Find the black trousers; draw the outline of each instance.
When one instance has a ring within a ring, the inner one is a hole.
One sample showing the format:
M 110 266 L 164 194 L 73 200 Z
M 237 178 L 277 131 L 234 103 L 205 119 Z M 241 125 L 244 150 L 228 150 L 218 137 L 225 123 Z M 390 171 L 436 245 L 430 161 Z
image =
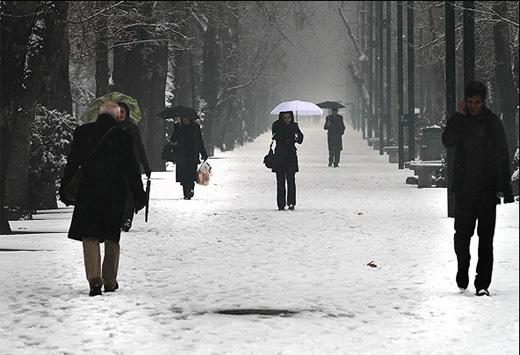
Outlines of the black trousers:
M 295 173 L 292 173 L 283 171 L 281 172 L 276 172 L 277 184 L 277 200 L 278 208 L 283 208 L 287 205 L 296 205 L 296 192 L 295 177 Z M 287 183 L 287 190 L 286 187 L 286 181 Z
M 340 159 L 341 149 L 337 148 L 331 149 L 329 147 L 329 165 L 331 165 L 338 166 Z
M 475 196 L 457 196 L 455 200 L 455 224 L 454 247 L 458 262 L 458 271 L 457 280 L 467 278 L 471 258 L 470 251 L 470 242 L 478 220 L 477 233 L 479 238 L 478 253 L 478 260 L 476 270 L 476 276 L 474 281 L 474 285 L 477 290 L 484 289 L 488 289 L 492 279 L 493 263 L 493 242 L 496 217 L 496 209 L 497 199 L 494 194 L 483 194 Z
M 190 195 L 192 191 L 194 191 L 195 182 L 192 180 L 185 180 L 187 181 L 182 181 L 181 184 L 183 188 L 183 191 L 184 197 L 191 197 Z

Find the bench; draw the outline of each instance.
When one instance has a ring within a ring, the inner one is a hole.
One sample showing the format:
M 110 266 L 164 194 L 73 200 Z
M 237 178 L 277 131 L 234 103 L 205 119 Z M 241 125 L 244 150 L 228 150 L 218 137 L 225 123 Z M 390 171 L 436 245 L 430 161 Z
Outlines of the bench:
M 399 151 L 398 146 L 384 146 L 383 151 L 387 153 L 389 157 L 389 163 L 398 163 L 398 157 Z M 404 150 L 403 148 L 405 159 L 408 157 L 408 146 L 404 146 Z
M 418 176 L 418 188 L 431 187 L 433 181 L 432 177 L 438 174 L 442 166 L 442 162 L 440 160 L 430 161 L 424 161 L 418 160 L 420 161 L 415 161 L 409 162 L 408 167 L 410 170 L 414 170 L 414 174 Z
M 368 138 L 367 143 L 368 145 L 373 147 L 374 150 L 379 150 L 380 146 L 380 138 Z M 386 144 L 386 138 L 383 138 L 383 144 Z

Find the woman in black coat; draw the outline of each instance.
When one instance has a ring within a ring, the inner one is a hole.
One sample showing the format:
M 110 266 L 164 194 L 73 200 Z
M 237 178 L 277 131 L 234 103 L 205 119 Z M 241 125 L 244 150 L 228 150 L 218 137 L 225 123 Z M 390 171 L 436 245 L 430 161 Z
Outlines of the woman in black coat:
M 177 142 L 176 181 L 180 183 L 183 187 L 184 200 L 190 200 L 194 195 L 194 188 L 197 177 L 197 167 L 200 162 L 199 154 L 204 161 L 209 158 L 205 149 L 200 127 L 200 125 L 194 121 L 187 118 L 181 118 L 180 122 L 175 123 L 171 139 L 173 143 Z
M 142 141 L 139 127 L 130 120 L 130 111 L 128 105 L 123 102 L 118 102 L 121 112 L 120 116 L 117 122 L 117 127 L 129 133 L 132 137 L 134 144 L 134 152 L 135 152 L 137 161 L 141 163 L 148 178 L 151 176 L 151 170 Z M 123 231 L 128 232 L 132 226 L 134 214 L 134 200 L 133 195 L 128 188 L 128 193 L 127 193 L 125 209 L 122 221 L 121 228 Z
M 287 204 L 290 210 L 294 210 L 296 202 L 296 196 L 295 173 L 299 171 L 298 164 L 298 159 L 296 151 L 295 143 L 301 144 L 304 138 L 303 134 L 300 130 L 298 125 L 294 120 L 293 111 L 279 112 L 279 119 L 273 123 L 272 128 L 273 138 L 276 142 L 275 155 L 276 166 L 271 170 L 276 173 L 277 181 L 277 202 L 279 210 L 284 210 Z M 285 184 L 287 180 L 287 191 Z

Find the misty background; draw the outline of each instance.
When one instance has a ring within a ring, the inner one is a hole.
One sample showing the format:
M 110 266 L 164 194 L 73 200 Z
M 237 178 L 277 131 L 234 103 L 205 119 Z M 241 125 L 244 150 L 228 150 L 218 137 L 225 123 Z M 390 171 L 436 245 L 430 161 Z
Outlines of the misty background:
M 453 8 L 455 16 L 455 73 L 457 100 L 461 98 L 465 79 L 463 13 L 468 10 L 474 20 L 474 76 L 489 88 L 488 107 L 503 118 L 512 158 L 518 143 L 518 76 L 519 4 L 511 1 L 472 1 L 468 2 L 418 1 L 256 1 L 158 1 L 25 1 L 0 3 L 0 149 L 0 234 L 11 233 L 8 220 L 30 219 L 35 210 L 57 208 L 57 191 L 74 129 L 83 123 L 79 118 L 93 99 L 114 91 L 121 92 L 137 99 L 143 116 L 139 126 L 152 171 L 165 171 L 165 164 L 159 155 L 171 132 L 173 120 L 160 119 L 157 114 L 170 105 L 191 106 L 199 112 L 206 148 L 211 156 L 216 150 L 229 151 L 253 141 L 269 129 L 276 117 L 268 113 L 281 102 L 292 100 L 319 102 L 328 100 L 341 102 L 347 107 L 339 112 L 353 129 L 363 131 L 363 138 L 385 136 L 387 145 L 397 145 L 397 124 L 400 119 L 397 102 L 397 12 L 400 7 L 403 19 L 403 96 L 410 94 L 407 81 L 410 69 L 414 70 L 414 108 L 404 99 L 401 115 L 418 109 L 417 124 L 404 139 L 418 140 L 422 127 L 441 126 L 450 113 L 446 106 L 446 8 Z M 384 98 L 376 89 L 377 75 L 383 75 Z M 413 68 L 408 67 L 406 58 L 413 48 Z M 409 47 L 408 26 L 413 29 L 413 46 Z M 384 42 L 383 52 L 376 48 Z M 382 62 L 383 74 L 377 69 Z M 377 107 L 380 98 L 385 105 Z

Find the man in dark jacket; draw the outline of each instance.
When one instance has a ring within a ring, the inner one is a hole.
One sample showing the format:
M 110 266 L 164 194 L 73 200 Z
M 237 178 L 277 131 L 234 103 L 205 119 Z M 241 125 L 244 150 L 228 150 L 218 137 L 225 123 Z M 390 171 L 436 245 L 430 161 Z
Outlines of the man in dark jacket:
M 477 233 L 479 237 L 478 260 L 474 285 L 478 296 L 489 295 L 488 289 L 492 279 L 493 259 L 493 241 L 496 217 L 496 206 L 502 196 L 506 204 L 514 201 L 510 181 L 510 170 L 507 143 L 503 126 L 499 118 L 485 106 L 487 90 L 482 83 L 474 81 L 465 86 L 465 99 L 459 103 L 459 110 L 448 121 L 442 136 L 443 144 L 448 148 L 456 148 L 451 189 L 455 196 L 455 224 L 454 247 L 458 262 L 456 281 L 460 289 L 466 289 L 469 282 L 468 274 L 470 263 L 470 242 L 478 219 Z
M 136 153 L 136 157 L 143 167 L 144 171 L 149 179 L 151 175 L 151 170 L 142 141 L 139 127 L 130 120 L 130 113 L 128 105 L 123 102 L 118 102 L 121 112 L 117 122 L 117 126 L 128 132 L 132 137 L 134 144 L 134 152 Z M 128 232 L 132 226 L 134 214 L 134 200 L 133 195 L 128 187 L 125 206 L 125 210 L 123 215 L 121 229 L 126 232 Z
M 279 112 L 279 119 L 272 124 L 272 130 L 273 138 L 276 142 L 275 155 L 276 166 L 271 170 L 276 173 L 277 185 L 277 204 L 279 210 L 285 210 L 286 204 L 290 210 L 294 210 L 296 203 L 296 193 L 295 174 L 299 171 L 297 151 L 294 143 L 302 144 L 304 136 L 299 128 L 298 123 L 294 122 L 294 116 L 292 111 Z
M 342 115 L 338 115 L 338 109 L 336 108 L 331 109 L 332 114 L 327 116 L 324 128 L 327 132 L 328 147 L 329 153 L 329 161 L 328 165 L 330 168 L 333 164 L 335 167 L 339 167 L 340 155 L 342 148 L 342 136 L 344 133 L 345 128 Z
M 128 185 L 135 198 L 135 209 L 139 210 L 145 206 L 147 198 L 143 188 L 139 170 L 133 149 L 132 137 L 127 132 L 114 127 L 104 139 L 94 153 L 90 155 L 109 129 L 116 126 L 116 120 L 120 113 L 119 105 L 110 101 L 102 105 L 97 121 L 78 127 L 74 133 L 68 160 L 61 183 L 60 198 L 66 205 L 75 205 L 68 237 L 83 242 L 84 258 L 87 279 L 90 285 L 90 296 L 101 295 L 102 284 L 106 292 L 111 292 L 118 288 L 117 278 L 119 259 L 120 229 L 127 191 L 125 181 L 128 181 Z M 66 197 L 65 188 L 81 165 L 83 170 L 83 177 L 80 189 L 75 201 L 71 201 Z M 100 245 L 103 241 L 105 245 L 105 254 L 101 265 Z

